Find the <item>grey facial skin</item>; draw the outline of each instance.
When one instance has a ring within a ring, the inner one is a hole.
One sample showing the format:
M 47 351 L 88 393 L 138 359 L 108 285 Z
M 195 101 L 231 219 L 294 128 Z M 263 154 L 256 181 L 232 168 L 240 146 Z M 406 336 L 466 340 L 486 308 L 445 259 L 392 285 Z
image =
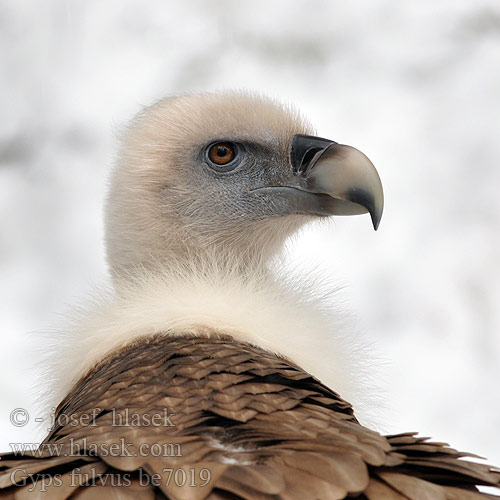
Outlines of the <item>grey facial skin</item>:
M 228 218 L 236 217 L 242 222 L 249 219 L 255 220 L 297 214 L 313 216 L 350 215 L 370 213 L 374 229 L 378 228 L 383 210 L 383 190 L 377 171 L 369 159 L 357 149 L 325 139 L 298 134 L 293 136 L 286 150 L 277 144 L 237 143 L 235 147 L 238 153 L 236 159 L 228 165 L 220 168 L 211 164 L 202 150 L 199 161 L 207 174 L 216 182 L 218 192 L 212 195 L 218 197 L 218 203 L 224 205 L 222 212 Z

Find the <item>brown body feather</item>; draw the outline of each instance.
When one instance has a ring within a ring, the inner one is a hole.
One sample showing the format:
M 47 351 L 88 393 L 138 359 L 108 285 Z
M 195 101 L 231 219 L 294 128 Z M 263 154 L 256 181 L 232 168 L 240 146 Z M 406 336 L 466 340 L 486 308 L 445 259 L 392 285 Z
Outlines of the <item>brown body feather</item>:
M 462 458 L 466 456 L 440 443 L 432 443 L 411 433 L 383 437 L 359 424 L 349 403 L 294 364 L 260 348 L 225 337 L 212 338 L 156 336 L 138 341 L 109 356 L 81 380 L 57 409 L 55 425 L 38 452 L 2 455 L 0 465 L 0 498 L 93 499 L 113 498 L 117 499 L 228 500 L 289 500 L 358 498 L 372 500 L 469 500 L 493 497 L 477 491 L 477 485 L 500 486 L 500 471 Z

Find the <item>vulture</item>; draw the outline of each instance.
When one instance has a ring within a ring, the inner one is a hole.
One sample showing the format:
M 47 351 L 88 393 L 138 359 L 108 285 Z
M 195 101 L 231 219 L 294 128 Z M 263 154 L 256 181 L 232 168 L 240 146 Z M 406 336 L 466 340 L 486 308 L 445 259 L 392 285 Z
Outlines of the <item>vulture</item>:
M 111 178 L 105 218 L 110 285 L 95 301 L 80 309 L 50 347 L 46 404 L 55 408 L 49 433 L 38 449 L 4 453 L 0 461 L 0 498 L 62 500 L 66 499 L 273 500 L 468 500 L 497 498 L 487 491 L 500 491 L 500 469 L 472 460 L 472 456 L 411 432 L 384 435 L 361 424 L 353 408 L 362 403 L 362 381 L 345 333 L 312 284 L 286 272 L 284 242 L 307 222 L 335 215 L 369 214 L 376 230 L 383 212 L 383 190 L 377 171 L 369 159 L 358 149 L 316 136 L 311 126 L 295 109 L 263 96 L 236 92 L 186 94 L 165 98 L 140 112 L 123 134 L 121 148 Z

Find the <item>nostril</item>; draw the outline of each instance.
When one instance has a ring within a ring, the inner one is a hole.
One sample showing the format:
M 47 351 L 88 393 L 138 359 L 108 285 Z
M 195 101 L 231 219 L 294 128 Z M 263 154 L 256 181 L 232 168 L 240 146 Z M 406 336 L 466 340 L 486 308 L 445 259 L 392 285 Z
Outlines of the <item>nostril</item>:
M 291 143 L 290 160 L 295 174 L 305 175 L 314 162 L 316 158 L 320 156 L 321 152 L 335 142 L 333 141 L 319 137 L 297 134 L 292 137 Z
M 308 150 L 307 150 L 303 157 L 297 170 L 297 173 L 302 173 L 302 174 L 306 172 L 309 165 L 318 152 L 322 151 L 322 148 L 312 148 Z

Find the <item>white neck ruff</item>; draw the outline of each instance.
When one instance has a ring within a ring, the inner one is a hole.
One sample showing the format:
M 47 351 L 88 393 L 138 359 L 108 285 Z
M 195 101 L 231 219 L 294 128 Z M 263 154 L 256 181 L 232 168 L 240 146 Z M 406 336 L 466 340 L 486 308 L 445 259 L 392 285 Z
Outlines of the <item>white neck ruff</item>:
M 78 379 L 108 354 L 134 340 L 160 333 L 169 335 L 222 333 L 287 357 L 352 403 L 361 421 L 373 423 L 374 406 L 378 406 L 378 391 L 373 391 L 373 355 L 370 349 L 359 345 L 352 319 L 348 319 L 331 305 L 336 292 L 319 280 L 312 281 L 308 272 L 307 280 L 290 277 L 290 273 L 282 270 L 273 274 L 265 270 L 249 272 L 243 277 L 235 272 L 221 272 L 213 267 L 201 271 L 190 268 L 151 273 L 144 273 L 142 277 L 120 287 L 120 292 L 108 291 L 88 306 L 76 310 L 70 317 L 69 326 L 48 337 L 48 351 L 45 368 L 43 407 L 50 411 L 66 396 Z

